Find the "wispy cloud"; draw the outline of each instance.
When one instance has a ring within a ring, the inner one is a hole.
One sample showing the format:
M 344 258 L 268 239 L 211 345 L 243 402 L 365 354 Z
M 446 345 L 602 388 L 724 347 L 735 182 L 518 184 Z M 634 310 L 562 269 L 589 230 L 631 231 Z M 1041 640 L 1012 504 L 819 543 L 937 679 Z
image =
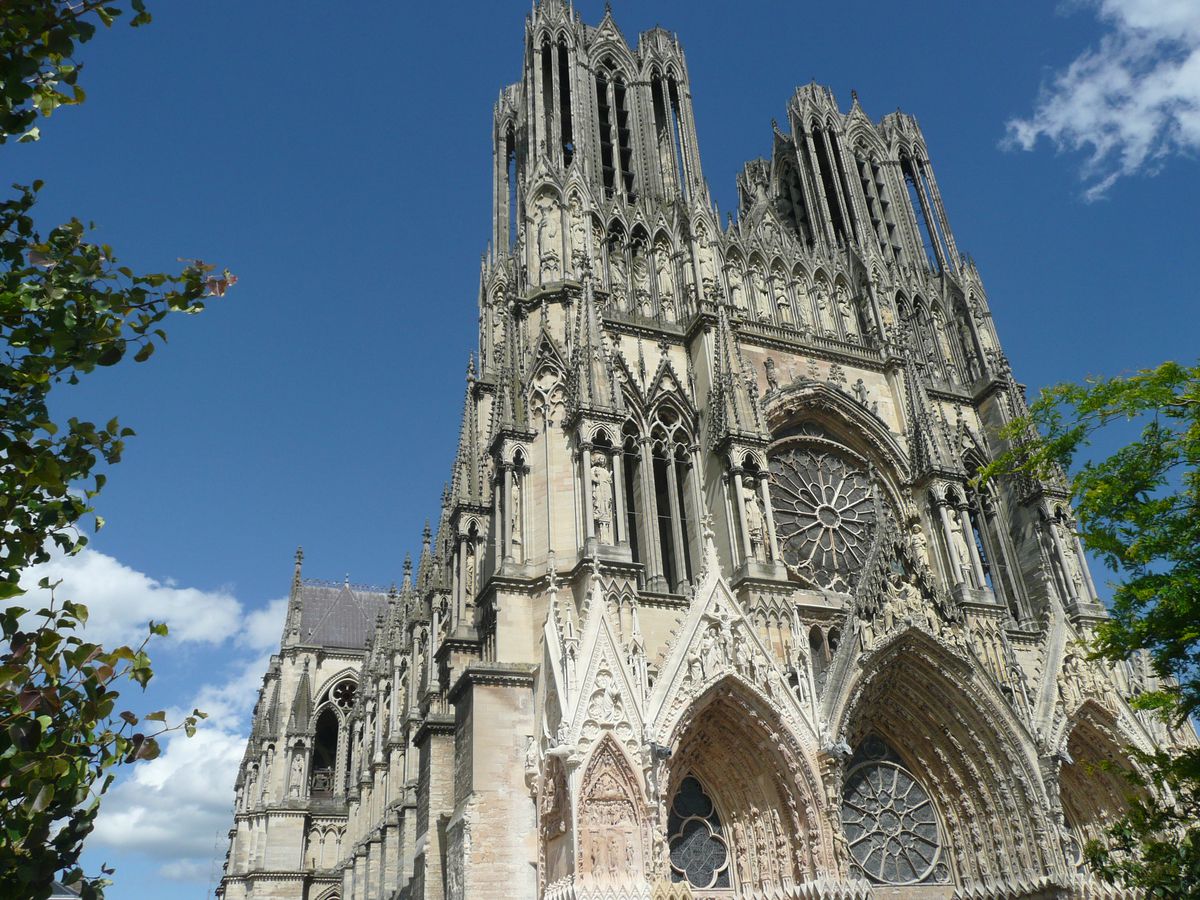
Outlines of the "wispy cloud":
M 1084 197 L 1089 200 L 1100 199 L 1121 176 L 1156 173 L 1170 156 L 1195 154 L 1200 148 L 1200 3 L 1195 0 L 1079 0 L 1072 5 L 1090 7 L 1108 28 L 1097 45 L 1086 50 L 1044 85 L 1031 116 L 1008 121 L 1005 145 L 1030 151 L 1045 137 L 1059 150 L 1085 154 L 1080 173 L 1085 184 Z

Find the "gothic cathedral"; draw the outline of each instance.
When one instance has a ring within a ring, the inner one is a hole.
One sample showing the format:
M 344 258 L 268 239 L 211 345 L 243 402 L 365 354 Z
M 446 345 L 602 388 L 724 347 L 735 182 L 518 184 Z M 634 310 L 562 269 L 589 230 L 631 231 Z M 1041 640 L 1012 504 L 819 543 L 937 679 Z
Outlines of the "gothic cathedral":
M 562 0 L 541 0 L 526 22 L 522 81 L 501 91 L 494 113 L 494 236 L 479 277 L 479 352 L 468 362 L 460 441 L 436 526 L 393 590 L 303 579 L 298 553 L 281 648 L 266 673 L 239 777 L 223 900 L 679 900 L 683 898 L 1096 897 L 1112 893 L 1088 875 L 1079 848 L 1122 808 L 1128 786 L 1096 765 L 1138 748 L 1195 740 L 1131 710 L 1124 699 L 1155 683 L 1145 663 L 1108 669 L 1088 660 L 1079 645 L 1105 616 L 1076 535 L 1063 481 L 1011 480 L 978 489 L 972 476 L 1001 449 L 997 431 L 1025 410 L 974 262 L 959 253 L 918 122 L 899 111 L 873 123 L 854 97 L 847 112 L 817 83 L 798 88 L 771 134 L 770 153 L 743 166 L 737 215 L 723 223 L 703 180 L 687 67 L 677 37 L 655 28 L 629 47 L 610 15 L 590 27 Z

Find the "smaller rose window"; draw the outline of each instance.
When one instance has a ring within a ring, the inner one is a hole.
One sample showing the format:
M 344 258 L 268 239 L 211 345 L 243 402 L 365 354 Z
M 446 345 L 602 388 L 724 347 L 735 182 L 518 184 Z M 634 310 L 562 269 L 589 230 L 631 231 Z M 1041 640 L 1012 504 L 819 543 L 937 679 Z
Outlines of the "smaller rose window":
M 846 776 L 842 805 L 843 830 L 853 858 L 859 869 L 874 882 L 897 885 L 920 883 L 938 875 L 935 871 L 940 853 L 940 843 L 936 812 L 929 796 L 909 771 L 893 760 L 881 759 L 856 765 Z
M 331 691 L 331 697 L 340 709 L 348 710 L 354 706 L 357 690 L 357 686 L 355 682 L 347 679 L 336 684 Z
M 668 824 L 670 837 L 668 843 L 673 882 L 687 881 L 694 888 L 721 889 L 730 888 L 729 860 L 730 856 L 719 817 L 711 800 L 697 779 L 690 776 L 683 780 L 672 804 Z

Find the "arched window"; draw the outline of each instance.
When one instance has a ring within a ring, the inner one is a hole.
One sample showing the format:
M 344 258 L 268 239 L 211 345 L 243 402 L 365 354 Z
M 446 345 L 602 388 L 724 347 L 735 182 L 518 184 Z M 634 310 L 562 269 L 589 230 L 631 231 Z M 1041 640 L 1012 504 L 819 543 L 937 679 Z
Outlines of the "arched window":
M 684 882 L 698 889 L 727 889 L 731 887 L 729 847 L 719 815 L 710 797 L 697 779 L 689 774 L 681 783 L 672 802 L 668 823 L 668 843 L 672 882 Z
M 333 706 L 327 705 L 317 719 L 316 731 L 310 780 L 310 791 L 313 796 L 328 796 L 334 792 L 334 776 L 337 770 L 337 760 L 341 727 L 341 720 Z
M 852 871 L 878 884 L 901 885 L 944 882 L 949 879 L 949 868 L 943 860 L 938 815 L 932 799 L 918 779 L 878 735 L 872 734 L 863 741 L 849 763 L 843 785 L 841 816 L 843 829 L 850 854 Z

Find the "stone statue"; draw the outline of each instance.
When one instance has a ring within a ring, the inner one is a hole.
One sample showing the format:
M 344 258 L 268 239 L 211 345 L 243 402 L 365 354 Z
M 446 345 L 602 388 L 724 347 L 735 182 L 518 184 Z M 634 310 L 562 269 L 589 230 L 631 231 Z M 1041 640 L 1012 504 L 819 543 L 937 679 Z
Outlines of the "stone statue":
M 290 777 L 290 796 L 294 798 L 300 797 L 302 792 L 302 784 L 304 765 L 303 757 L 301 751 L 296 751 L 293 755 Z
M 522 508 L 521 475 L 514 470 L 512 477 L 511 490 L 510 531 L 512 544 L 520 546 L 522 542 Z
M 655 251 L 658 294 L 663 313 L 674 313 L 674 305 L 675 289 L 669 248 L 661 244 Z
M 628 282 L 628 273 L 624 251 L 622 247 L 616 244 L 609 244 L 609 272 L 610 294 L 615 305 L 624 309 L 627 300 Z
M 537 212 L 536 237 L 536 247 L 539 259 L 539 270 L 543 279 L 553 279 L 558 277 L 560 273 L 561 240 L 560 236 L 559 207 L 551 195 L 544 195 L 538 199 L 535 207 Z
M 572 253 L 572 258 L 577 274 L 581 270 L 587 255 L 587 223 L 578 196 L 572 196 L 569 203 L 570 234 Z
M 652 314 L 649 267 L 645 258 L 644 250 L 635 253 L 632 266 L 634 293 L 637 309 L 645 316 L 649 318 Z
M 751 556 L 758 561 L 764 561 L 766 557 L 764 535 L 764 519 L 757 492 L 752 485 L 743 483 L 741 487 L 746 518 L 746 523 L 751 546 Z
M 911 524 L 909 531 L 909 539 L 914 554 L 919 561 L 927 565 L 929 561 L 928 541 L 918 520 L 914 520 Z
M 773 392 L 779 389 L 779 383 L 777 375 L 775 362 L 773 358 L 768 358 L 764 364 L 768 388 L 768 392 Z
M 959 510 L 955 509 L 949 513 L 950 532 L 949 536 L 959 565 L 962 571 L 961 577 L 963 581 L 971 583 L 970 572 L 971 559 L 964 530 L 964 522 Z
M 866 408 L 869 396 L 869 393 L 861 376 L 856 381 L 852 389 L 852 393 L 857 401 Z
M 856 335 L 857 331 L 854 324 L 854 316 L 851 307 L 848 292 L 844 284 L 838 284 L 836 292 L 835 300 L 846 336 Z
M 602 544 L 613 544 L 613 488 L 612 475 L 608 465 L 608 461 L 604 454 L 594 451 L 591 455 L 592 511 L 597 537 Z

